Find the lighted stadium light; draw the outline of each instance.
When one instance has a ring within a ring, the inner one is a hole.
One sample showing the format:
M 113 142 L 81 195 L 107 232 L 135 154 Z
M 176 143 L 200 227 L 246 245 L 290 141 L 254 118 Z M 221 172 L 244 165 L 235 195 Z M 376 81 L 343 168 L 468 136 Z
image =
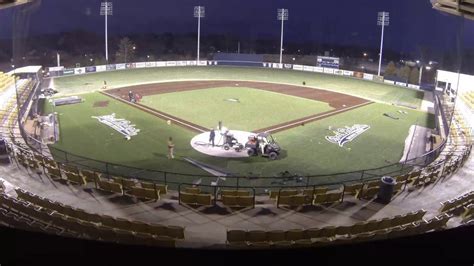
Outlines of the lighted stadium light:
M 112 2 L 102 2 L 100 8 L 100 15 L 103 15 L 105 18 L 105 57 L 108 64 L 108 16 L 114 15 L 113 14 L 113 7 Z
M 289 18 L 289 14 L 288 9 L 283 9 L 283 8 L 277 10 L 277 17 L 280 22 L 281 20 L 281 37 L 280 56 L 280 64 L 282 64 L 283 43 L 284 35 L 284 21 L 287 21 Z
M 194 9 L 194 17 L 197 18 L 198 18 L 198 30 L 197 49 L 197 65 L 199 65 L 200 59 L 200 36 L 201 18 L 205 18 L 205 7 L 203 6 L 195 6 Z
M 389 26 L 389 21 L 390 17 L 389 16 L 389 12 L 388 12 L 382 11 L 384 12 L 378 12 L 378 16 L 377 25 L 381 26 L 382 27 L 381 36 L 381 40 L 379 57 L 379 61 L 378 76 L 380 76 L 381 72 L 381 68 L 383 52 L 384 34 L 384 28 L 387 26 Z

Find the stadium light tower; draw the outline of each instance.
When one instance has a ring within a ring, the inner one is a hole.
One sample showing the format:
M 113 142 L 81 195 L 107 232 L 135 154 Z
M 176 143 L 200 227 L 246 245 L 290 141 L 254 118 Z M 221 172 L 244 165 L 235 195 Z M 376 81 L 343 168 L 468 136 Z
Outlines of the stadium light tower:
M 277 10 L 278 18 L 281 22 L 281 37 L 280 56 L 280 65 L 282 62 L 283 45 L 284 35 L 284 21 L 287 21 L 289 16 L 289 14 L 288 9 L 283 9 L 283 8 Z
M 200 58 L 200 38 L 201 18 L 204 18 L 205 16 L 205 7 L 203 6 L 195 6 L 194 9 L 194 17 L 197 18 L 198 18 L 198 29 L 197 48 L 197 63 L 199 66 Z
M 380 76 L 381 72 L 381 68 L 383 52 L 384 34 L 384 30 L 385 26 L 389 26 L 389 12 L 384 12 L 384 11 L 378 13 L 378 19 L 377 24 L 382 27 L 381 36 L 381 41 L 380 48 L 379 59 L 378 76 Z
M 105 54 L 107 65 L 108 63 L 108 16 L 110 16 L 113 14 L 112 7 L 112 2 L 102 2 L 101 4 L 100 11 L 100 15 L 106 16 L 105 17 Z

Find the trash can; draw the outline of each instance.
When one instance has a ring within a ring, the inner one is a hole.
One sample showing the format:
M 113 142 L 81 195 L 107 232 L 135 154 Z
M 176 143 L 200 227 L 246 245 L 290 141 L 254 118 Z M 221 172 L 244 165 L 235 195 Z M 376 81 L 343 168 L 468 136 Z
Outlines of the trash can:
M 0 163 L 3 164 L 9 164 L 10 162 L 10 160 L 8 154 L 6 142 L 3 138 L 0 138 Z
M 395 179 L 389 176 L 382 176 L 379 190 L 378 195 L 377 197 L 379 202 L 386 204 L 388 204 L 391 200 L 394 190 L 394 185 L 395 187 L 396 183 Z

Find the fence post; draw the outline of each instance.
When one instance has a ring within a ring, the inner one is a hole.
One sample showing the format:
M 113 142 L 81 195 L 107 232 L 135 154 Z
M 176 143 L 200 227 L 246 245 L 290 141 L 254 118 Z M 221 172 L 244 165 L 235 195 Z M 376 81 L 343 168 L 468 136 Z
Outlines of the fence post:
M 65 160 L 67 164 L 68 162 L 68 155 L 67 157 L 68 153 L 66 151 L 65 153 Z
M 364 179 L 365 170 L 362 170 L 361 175 L 361 181 L 365 180 Z
M 108 163 L 105 163 L 105 170 L 108 178 L 110 176 L 108 167 Z
M 166 186 L 167 184 L 167 172 L 164 172 L 164 180 Z

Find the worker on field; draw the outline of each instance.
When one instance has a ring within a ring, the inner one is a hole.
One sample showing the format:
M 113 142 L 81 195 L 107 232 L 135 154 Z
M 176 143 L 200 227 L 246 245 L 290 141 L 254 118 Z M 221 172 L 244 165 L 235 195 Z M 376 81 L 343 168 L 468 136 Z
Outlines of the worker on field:
M 172 137 L 169 137 L 168 144 L 168 156 L 167 154 L 168 159 L 174 159 L 174 145 Z
M 215 142 L 215 132 L 213 128 L 211 128 L 209 139 L 209 143 L 213 144 L 212 145 L 213 148 L 215 145 L 214 140 Z
M 132 91 L 129 91 L 128 96 L 129 96 L 129 100 L 130 102 L 134 102 L 134 95 Z

